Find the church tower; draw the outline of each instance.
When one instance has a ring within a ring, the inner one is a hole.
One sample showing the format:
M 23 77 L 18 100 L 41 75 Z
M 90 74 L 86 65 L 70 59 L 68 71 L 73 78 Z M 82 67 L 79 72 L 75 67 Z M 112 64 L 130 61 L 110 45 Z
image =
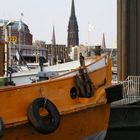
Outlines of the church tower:
M 67 40 L 68 42 L 67 43 L 68 47 L 72 46 L 79 45 L 79 41 L 78 30 L 79 32 L 78 27 L 77 20 L 75 14 L 75 9 L 74 0 L 72 0 L 71 11 L 71 15 L 69 20 L 68 29 L 68 36 Z

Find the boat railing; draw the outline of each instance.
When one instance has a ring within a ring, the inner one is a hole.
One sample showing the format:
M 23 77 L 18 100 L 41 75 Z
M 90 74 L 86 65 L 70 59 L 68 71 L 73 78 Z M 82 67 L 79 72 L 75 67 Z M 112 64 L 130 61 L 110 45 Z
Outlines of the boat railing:
M 123 86 L 123 99 L 119 101 L 112 103 L 112 105 L 123 105 L 135 103 L 140 101 L 140 76 L 128 76 L 126 80 L 124 81 L 120 81 L 119 84 L 120 82 Z
M 92 71 L 94 69 L 92 68 L 93 64 L 97 64 L 96 63 L 104 59 L 104 67 L 107 63 L 108 59 L 108 53 L 104 54 L 101 56 L 95 59 L 94 57 L 95 60 L 91 63 L 86 65 L 88 72 Z M 72 69 L 68 72 L 61 75 L 59 75 L 55 77 L 51 77 L 50 80 L 60 78 L 62 78 L 69 75 L 73 75 L 74 74 L 75 75 L 80 68 L 80 63 L 78 68 L 78 65 L 77 68 L 73 69 Z M 94 66 L 94 68 L 95 70 L 97 66 L 95 65 Z M 92 57 L 91 59 L 93 59 Z

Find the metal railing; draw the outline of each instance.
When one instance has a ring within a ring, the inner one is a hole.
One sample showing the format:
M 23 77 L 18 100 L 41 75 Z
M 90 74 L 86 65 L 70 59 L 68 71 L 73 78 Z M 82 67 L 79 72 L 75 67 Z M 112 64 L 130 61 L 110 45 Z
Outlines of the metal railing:
M 123 105 L 135 103 L 140 101 L 140 76 L 128 76 L 126 80 L 124 81 L 120 81 L 119 83 L 123 84 L 123 99 L 112 103 L 112 105 Z

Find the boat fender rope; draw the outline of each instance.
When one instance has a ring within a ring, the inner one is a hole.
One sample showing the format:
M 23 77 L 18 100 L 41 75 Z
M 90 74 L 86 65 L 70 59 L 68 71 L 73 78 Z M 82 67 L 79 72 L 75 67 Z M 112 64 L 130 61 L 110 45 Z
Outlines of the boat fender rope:
M 75 80 L 76 86 L 79 90 L 79 96 L 82 97 L 90 98 L 91 97 L 94 95 L 94 86 L 89 77 L 88 73 L 84 73 L 84 72 L 82 69 L 78 72 L 80 73 L 78 76 L 78 73 L 75 77 Z
M 59 127 L 60 121 L 60 115 L 58 110 L 56 106 L 49 100 L 45 98 L 38 98 L 34 100 L 30 106 L 28 110 L 28 119 L 32 126 L 39 132 L 43 134 L 48 134 L 53 132 Z M 48 113 L 48 114 L 42 117 L 39 112 L 39 111 L 41 108 L 45 109 Z
M 47 101 L 48 100 L 44 98 L 44 105 L 43 103 L 44 107 L 43 105 L 44 109 L 45 107 Z
M 2 118 L 0 116 L 0 137 L 2 137 L 4 133 L 4 124 Z

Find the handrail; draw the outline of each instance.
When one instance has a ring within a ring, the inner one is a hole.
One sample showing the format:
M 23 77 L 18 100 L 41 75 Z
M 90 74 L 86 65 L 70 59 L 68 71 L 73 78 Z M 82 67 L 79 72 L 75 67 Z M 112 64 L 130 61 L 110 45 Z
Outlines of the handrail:
M 116 103 L 113 104 L 120 104 L 120 105 L 133 103 L 135 102 L 139 102 L 140 100 L 140 76 L 128 76 L 125 81 L 120 81 L 119 84 L 120 82 L 123 86 L 123 98 L 121 101 L 117 101 Z
M 61 75 L 59 75 L 55 77 L 51 77 L 50 80 L 54 79 L 59 78 L 72 73 L 75 72 L 80 69 L 80 65 L 79 67 L 75 69 L 70 71 L 70 72 L 65 73 Z M 98 58 L 93 62 L 85 66 L 86 67 L 88 67 L 96 63 L 102 59 L 108 56 L 107 52 L 106 54 L 104 54 L 100 57 Z

